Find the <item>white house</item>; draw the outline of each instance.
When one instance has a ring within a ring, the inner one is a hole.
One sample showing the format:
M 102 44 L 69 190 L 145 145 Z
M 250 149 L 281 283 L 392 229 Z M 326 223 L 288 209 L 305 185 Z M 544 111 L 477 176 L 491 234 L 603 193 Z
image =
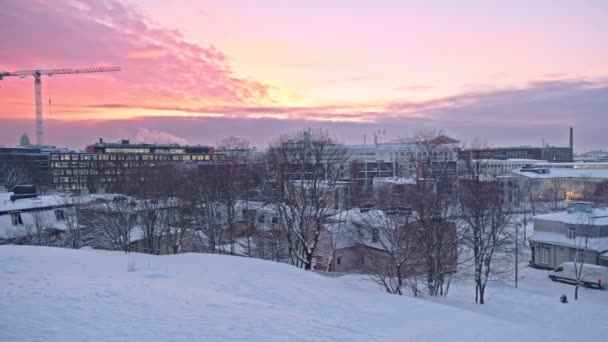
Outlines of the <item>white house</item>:
M 66 228 L 69 211 L 73 209 L 73 199 L 67 196 L 53 195 L 36 196 L 11 200 L 12 193 L 6 192 L 0 193 L 0 243 L 6 243 L 17 242 L 29 236 L 43 234 L 48 238 L 54 239 Z
M 554 268 L 564 262 L 573 261 L 577 251 L 584 259 L 586 263 L 608 266 L 608 208 L 593 208 L 590 203 L 582 202 L 572 202 L 565 211 L 535 216 L 533 219 L 534 223 L 534 232 L 530 239 L 532 251 L 532 265 L 541 268 Z

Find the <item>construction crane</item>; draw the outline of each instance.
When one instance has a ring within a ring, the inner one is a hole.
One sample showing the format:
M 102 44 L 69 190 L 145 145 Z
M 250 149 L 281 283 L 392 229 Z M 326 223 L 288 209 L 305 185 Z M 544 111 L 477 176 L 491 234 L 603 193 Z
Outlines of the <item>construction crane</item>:
M 29 76 L 34 76 L 35 94 L 36 126 L 36 143 L 39 147 L 43 145 L 43 121 L 42 110 L 41 77 L 42 75 L 51 76 L 61 74 L 71 74 L 90 73 L 109 72 L 120 71 L 120 67 L 92 67 L 88 68 L 57 69 L 43 70 L 23 70 L 11 72 L 0 72 L 0 81 L 5 77 L 16 76 L 14 77 L 25 78 Z

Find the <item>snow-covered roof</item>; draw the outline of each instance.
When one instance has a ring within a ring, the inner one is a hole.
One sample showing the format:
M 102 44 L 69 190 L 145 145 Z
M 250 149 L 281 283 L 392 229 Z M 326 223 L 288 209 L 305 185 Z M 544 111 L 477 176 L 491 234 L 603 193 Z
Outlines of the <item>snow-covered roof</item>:
M 510 172 L 513 174 L 530 178 L 540 179 L 563 178 L 581 178 L 604 179 L 608 179 L 608 169 L 596 168 L 549 168 L 549 173 L 538 173 L 534 172 L 522 171 L 517 169 Z
M 20 199 L 13 201 L 9 200 L 12 193 L 8 192 L 3 192 L 5 193 L 0 193 L 0 212 L 14 211 L 18 211 L 27 209 L 38 208 L 50 207 L 54 206 L 63 205 L 67 203 L 70 203 L 67 196 L 53 195 L 48 195 L 38 196 L 34 198 L 28 198 Z
M 567 247 L 578 248 L 585 246 L 590 250 L 594 250 L 608 253 L 608 238 L 589 238 L 586 242 L 582 241 L 583 237 L 578 237 L 574 239 L 569 239 L 566 235 L 558 233 L 549 232 L 541 231 L 535 231 L 530 238 L 532 241 L 545 243 Z
M 364 245 L 375 248 L 383 249 L 381 242 L 372 242 L 371 236 L 365 236 L 365 233 L 369 233 L 370 229 L 360 229 L 365 225 L 373 225 L 375 221 L 380 225 L 386 219 L 386 215 L 382 210 L 372 209 L 362 212 L 359 208 L 344 210 L 328 218 L 331 223 L 325 225 L 335 239 L 336 249 L 346 248 L 358 245 Z
M 593 208 L 590 212 L 582 211 L 574 210 L 576 211 L 562 211 L 554 213 L 545 214 L 539 215 L 534 216 L 535 219 L 543 219 L 541 220 L 560 222 L 570 224 L 575 224 L 596 225 L 601 226 L 608 225 L 608 209 Z

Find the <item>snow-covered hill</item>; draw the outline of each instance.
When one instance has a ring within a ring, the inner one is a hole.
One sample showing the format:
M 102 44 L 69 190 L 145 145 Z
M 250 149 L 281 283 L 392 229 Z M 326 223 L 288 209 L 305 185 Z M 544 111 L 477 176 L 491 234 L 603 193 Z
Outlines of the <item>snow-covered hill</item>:
M 216 255 L 190 254 L 159 256 L 90 250 L 75 250 L 39 247 L 0 246 L 0 341 L 469 341 L 599 341 L 606 337 L 605 323 L 607 306 L 592 303 L 560 304 L 556 298 L 547 297 L 530 290 L 494 289 L 494 294 L 501 292 L 504 298 L 480 308 L 459 297 L 456 285 L 454 298 L 435 300 L 410 298 L 385 294 L 356 277 L 330 278 L 284 265 L 260 260 Z M 510 290 L 514 295 L 503 295 Z

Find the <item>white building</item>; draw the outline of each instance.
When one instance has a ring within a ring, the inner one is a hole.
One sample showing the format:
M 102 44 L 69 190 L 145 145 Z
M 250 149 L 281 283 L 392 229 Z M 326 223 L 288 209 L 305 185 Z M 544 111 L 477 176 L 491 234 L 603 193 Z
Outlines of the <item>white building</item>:
M 535 267 L 544 268 L 554 268 L 564 262 L 573 261 L 578 250 L 581 259 L 586 263 L 608 266 L 608 208 L 593 208 L 590 203 L 578 202 L 569 203 L 568 210 L 559 212 L 534 216 L 534 232 L 530 239 L 532 250 L 532 263 Z
M 408 177 L 415 176 L 415 169 L 411 162 L 414 160 L 421 160 L 423 152 L 431 155 L 423 156 L 435 163 L 440 163 L 444 166 L 448 163 L 454 174 L 456 173 L 456 163 L 458 159 L 458 142 L 448 137 L 437 137 L 442 141 L 434 145 L 432 149 L 428 151 L 423 151 L 420 144 L 408 143 L 383 143 L 363 145 L 346 145 L 349 154 L 350 180 L 361 182 L 371 185 L 371 180 L 376 177 Z
M 521 193 L 524 192 L 536 200 L 545 201 L 577 200 L 584 199 L 589 199 L 593 197 L 599 184 L 608 181 L 608 168 L 549 168 L 541 167 L 537 164 L 532 167 L 525 167 L 514 170 L 500 177 L 503 182 L 507 182 L 510 186 L 508 187 L 509 191 L 513 191 L 513 198 L 517 197 L 517 192 Z
M 18 243 L 23 239 L 36 235 L 40 238 L 44 235 L 44 238 L 52 240 L 57 238 L 62 232 L 66 230 L 70 213 L 74 206 L 72 198 L 66 196 L 48 195 L 11 200 L 12 193 L 4 192 L 0 194 L 0 243 L 7 243 L 13 242 Z

